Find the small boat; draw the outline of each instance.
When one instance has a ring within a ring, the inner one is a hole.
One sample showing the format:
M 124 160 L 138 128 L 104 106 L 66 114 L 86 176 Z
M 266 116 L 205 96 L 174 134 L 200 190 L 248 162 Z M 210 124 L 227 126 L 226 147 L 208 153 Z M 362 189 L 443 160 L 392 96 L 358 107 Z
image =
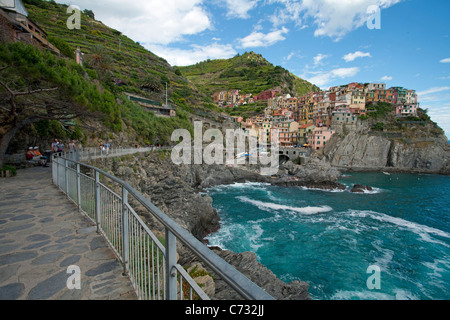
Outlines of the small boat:
M 390 176 L 391 174 L 387 172 L 383 172 L 383 174 Z

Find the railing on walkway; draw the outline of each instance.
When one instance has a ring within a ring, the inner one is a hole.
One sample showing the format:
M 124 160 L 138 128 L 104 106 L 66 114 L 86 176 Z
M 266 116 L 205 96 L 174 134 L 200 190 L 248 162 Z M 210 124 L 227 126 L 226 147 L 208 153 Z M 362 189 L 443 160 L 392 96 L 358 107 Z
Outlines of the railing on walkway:
M 77 153 L 81 161 L 85 160 L 87 161 L 104 158 L 122 156 L 132 154 L 149 152 L 164 149 L 162 148 L 155 147 L 135 148 L 131 148 L 116 147 L 112 148 L 105 149 L 95 148 L 84 148 L 78 151 Z
M 244 299 L 255 300 L 273 300 L 274 298 L 252 282 L 177 224 L 127 183 L 97 168 L 67 158 L 55 157 L 52 163 L 53 182 L 76 204 L 83 213 L 97 225 L 97 231 L 105 237 L 123 265 L 124 273 L 130 277 L 139 299 L 146 300 L 192 300 L 199 299 L 206 300 L 210 299 L 200 287 L 177 261 L 177 245 L 178 241 L 190 250 L 207 265 Z M 138 204 L 160 222 L 164 230 L 164 237 L 158 238 L 141 219 L 134 209 Z M 119 192 L 112 191 L 112 184 Z

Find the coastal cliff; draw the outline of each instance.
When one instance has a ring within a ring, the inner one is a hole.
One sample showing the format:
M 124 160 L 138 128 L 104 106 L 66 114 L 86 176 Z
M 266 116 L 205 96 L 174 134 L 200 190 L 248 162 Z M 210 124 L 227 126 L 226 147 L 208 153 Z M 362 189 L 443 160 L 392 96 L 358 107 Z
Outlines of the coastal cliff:
M 333 136 L 323 151 L 323 158 L 334 167 L 342 170 L 365 171 L 402 171 L 450 175 L 450 151 L 447 139 L 440 128 L 434 123 L 430 121 L 425 121 L 421 123 L 399 123 L 392 117 L 384 120 L 387 124 L 385 130 L 381 131 L 375 130 L 367 122 L 357 127 L 360 129 L 349 131 L 345 134 L 339 133 Z

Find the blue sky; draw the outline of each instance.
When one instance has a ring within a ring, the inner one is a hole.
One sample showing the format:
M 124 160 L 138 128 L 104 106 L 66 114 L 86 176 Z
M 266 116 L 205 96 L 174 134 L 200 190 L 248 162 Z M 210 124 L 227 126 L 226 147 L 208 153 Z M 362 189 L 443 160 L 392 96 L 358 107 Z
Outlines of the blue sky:
M 127 4 L 120 0 L 101 0 L 94 2 L 86 0 L 69 1 L 58 1 L 93 10 L 97 19 L 112 27 L 117 29 L 174 65 L 189 65 L 208 59 L 227 58 L 250 51 L 262 54 L 269 62 L 283 67 L 295 74 L 325 89 L 331 86 L 353 82 L 385 82 L 389 86 L 401 86 L 418 91 L 422 109 L 428 109 L 431 116 L 445 131 L 450 139 L 450 1 L 443 0 L 219 0 L 136 0 Z M 380 20 L 371 19 L 367 9 L 374 6 L 380 8 Z M 368 29 L 367 20 L 380 22 L 380 29 Z

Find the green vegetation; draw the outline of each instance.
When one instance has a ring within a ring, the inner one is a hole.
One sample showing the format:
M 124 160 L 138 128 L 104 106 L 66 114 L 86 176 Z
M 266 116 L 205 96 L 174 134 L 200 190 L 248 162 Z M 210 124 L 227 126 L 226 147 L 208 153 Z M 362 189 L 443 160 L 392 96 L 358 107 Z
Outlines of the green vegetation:
M 22 91 L 58 87 L 58 97 L 62 99 L 85 107 L 91 112 L 97 112 L 101 113 L 103 122 L 113 130 L 118 131 L 122 129 L 120 117 L 120 110 L 115 101 L 114 95 L 106 89 L 101 94 L 95 85 L 87 81 L 84 77 L 84 69 L 71 60 L 61 59 L 56 57 L 47 51 L 40 51 L 29 45 L 25 45 L 21 43 L 14 43 L 0 47 L 0 60 L 1 66 L 9 66 L 8 70 L 5 71 L 0 74 L 0 80 L 8 84 L 12 90 Z M 51 130 L 57 130 L 58 126 L 53 121 L 41 122 L 38 130 L 41 133 L 47 133 Z M 26 104 L 30 102 L 24 101 L 18 101 L 19 103 Z
M 4 177 L 6 176 L 6 172 L 9 172 L 10 174 L 10 176 L 16 176 L 17 172 L 17 169 L 15 167 L 7 165 L 4 165 L 4 166 L 0 168 L 0 177 Z
M 368 116 L 370 118 L 376 119 L 381 118 L 386 118 L 390 113 L 394 112 L 394 108 L 392 104 L 383 102 L 379 102 L 375 105 L 367 106 L 367 110 Z
M 244 105 L 232 108 L 228 108 L 224 111 L 227 113 L 231 116 L 241 116 L 245 119 L 250 118 L 250 117 L 259 115 L 264 114 L 265 107 L 268 106 L 264 103 L 253 103 L 255 104 Z
M 207 60 L 192 66 L 178 68 L 199 90 L 209 96 L 218 91 L 225 90 L 239 89 L 244 94 L 258 94 L 266 90 L 277 87 L 281 87 L 283 91 L 295 96 L 300 96 L 313 91 L 318 91 L 319 88 L 297 77 L 281 67 L 272 65 L 260 55 L 253 52 L 247 53 L 247 52 L 242 55 L 238 55 L 231 59 L 227 59 Z
M 373 130 L 378 131 L 383 131 L 385 128 L 385 123 L 381 122 L 379 122 L 375 124 L 372 128 Z
M 95 13 L 88 9 L 82 13 L 81 30 L 68 30 L 65 21 L 69 16 L 66 12 L 67 6 L 53 1 L 27 0 L 25 2 L 30 18 L 39 24 L 49 35 L 48 40 L 58 48 L 65 58 L 56 57 L 48 52 L 42 52 L 34 48 L 16 44 L 0 48 L 0 66 L 11 65 L 15 72 L 4 72 L 0 79 L 23 88 L 40 85 L 42 87 L 59 86 L 69 100 L 86 107 L 89 111 L 100 113 L 104 126 L 117 133 L 125 129 L 129 133 L 136 132 L 140 143 L 149 144 L 168 143 L 173 130 L 183 128 L 193 131 L 192 125 L 189 120 L 189 113 L 197 110 L 208 111 L 219 111 L 217 107 L 203 102 L 204 96 L 198 93 L 181 74 L 180 70 L 172 68 L 165 60 L 153 54 L 118 31 L 110 28 L 95 20 Z M 28 134 L 34 134 L 45 139 L 54 136 L 84 140 L 87 134 L 78 121 L 66 123 L 60 121 L 46 120 L 33 125 L 28 130 Z M 169 84 L 169 103 L 177 108 L 177 118 L 161 118 L 128 101 L 122 94 L 127 91 L 161 103 L 165 100 L 165 84 Z M 74 50 L 79 47 L 85 55 L 85 62 L 83 67 L 76 64 L 74 60 Z M 100 136 L 106 136 L 103 131 Z M 31 75 L 29 79 L 24 75 Z

